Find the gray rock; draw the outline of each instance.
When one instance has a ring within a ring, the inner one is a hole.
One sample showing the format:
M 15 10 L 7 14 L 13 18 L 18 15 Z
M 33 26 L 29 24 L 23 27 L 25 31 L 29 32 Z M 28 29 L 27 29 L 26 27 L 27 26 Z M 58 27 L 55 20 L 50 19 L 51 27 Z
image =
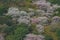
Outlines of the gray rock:
M 39 24 L 43 25 L 47 25 L 48 24 L 48 20 L 50 20 L 46 17 L 38 17 L 39 23 Z
M 4 34 L 2 33 L 0 33 L 0 40 L 6 40 L 4 38 Z
M 51 13 L 42 13 L 41 16 L 44 16 L 50 18 L 54 15 Z
M 60 23 L 60 17 L 58 16 L 54 16 L 52 19 L 52 24 L 56 23 Z
M 56 5 L 57 6 L 53 5 L 51 7 L 51 3 L 46 1 L 47 0 L 38 0 L 35 2 L 32 3 L 35 4 L 39 7 L 38 8 L 42 9 L 40 10 L 44 10 L 44 11 L 49 13 L 53 13 L 56 8 L 60 7 L 60 6 Z
M 16 7 L 11 7 L 8 9 L 8 13 L 5 15 L 11 15 L 12 17 L 17 16 L 21 15 L 20 14 L 20 12 L 18 8 Z
M 47 25 L 48 24 L 48 20 L 50 20 L 46 17 L 38 17 L 36 18 L 31 18 L 31 22 L 36 24 Z
M 45 13 L 44 10 L 37 9 L 36 11 L 36 15 L 37 13 L 40 17 L 41 15 L 41 14 Z
M 55 9 L 53 6 L 51 6 L 47 8 L 47 12 L 49 13 L 53 13 Z
M 34 12 L 30 12 L 27 14 L 31 17 L 35 15 L 35 13 Z
M 39 33 L 40 33 L 44 32 L 44 26 L 38 24 L 37 26 L 36 24 L 36 28 Z
M 30 23 L 30 20 L 24 18 L 20 18 L 17 20 L 19 23 L 19 24 L 23 23 L 28 24 Z
M 38 35 L 32 34 L 27 34 L 25 38 L 23 39 L 26 40 L 46 40 L 43 38 L 46 38 L 42 35 Z
M 26 11 L 20 11 L 20 16 L 28 16 Z

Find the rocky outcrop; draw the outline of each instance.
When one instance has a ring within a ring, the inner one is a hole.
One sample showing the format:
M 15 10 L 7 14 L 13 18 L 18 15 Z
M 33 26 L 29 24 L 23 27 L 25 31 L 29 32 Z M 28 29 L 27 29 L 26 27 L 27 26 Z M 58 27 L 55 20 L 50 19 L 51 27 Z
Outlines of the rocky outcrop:
M 28 19 L 23 18 L 19 18 L 17 21 L 18 21 L 20 25 L 22 23 L 29 24 L 30 22 L 30 20 Z
M 39 33 L 45 32 L 44 31 L 44 26 L 43 26 L 39 24 L 35 26 L 37 27 L 36 28 Z
M 31 22 L 33 23 L 40 24 L 46 24 L 48 22 L 48 18 L 46 17 L 38 17 L 36 18 L 31 18 Z
M 52 24 L 57 23 L 59 23 L 60 21 L 60 17 L 58 16 L 54 16 L 52 19 Z
M 55 5 L 51 5 L 51 3 L 46 1 L 47 0 L 38 0 L 35 2 L 32 3 L 36 5 L 37 5 L 38 8 L 48 13 L 53 13 L 55 9 L 59 7 L 60 6 L 56 7 L 58 6 L 55 7 Z
M 39 23 L 39 24 L 44 25 L 48 24 L 48 18 L 46 17 L 38 17 Z
M 26 40 L 44 40 L 45 37 L 43 35 L 39 35 L 31 34 L 27 34 L 25 38 L 23 39 Z
M 0 40 L 5 40 L 4 37 L 5 34 L 1 33 L 0 34 Z
M 20 14 L 20 12 L 18 8 L 16 7 L 11 7 L 8 9 L 8 13 L 5 15 L 9 15 L 13 17 L 21 15 Z

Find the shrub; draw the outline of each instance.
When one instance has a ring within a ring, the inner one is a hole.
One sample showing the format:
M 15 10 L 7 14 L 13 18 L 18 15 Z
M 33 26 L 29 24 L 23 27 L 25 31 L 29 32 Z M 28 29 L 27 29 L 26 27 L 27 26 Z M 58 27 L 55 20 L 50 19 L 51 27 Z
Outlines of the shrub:
M 48 1 L 52 3 L 52 4 L 56 4 L 60 5 L 60 0 L 46 0 Z
M 45 35 L 45 40 L 53 40 L 53 38 L 49 35 Z
M 56 28 L 56 33 L 59 38 L 60 36 L 60 28 L 58 28 L 57 30 Z
M 0 5 L 0 16 L 5 15 L 3 14 L 7 13 L 8 6 L 4 5 Z
M 6 24 L 10 26 L 11 25 L 13 25 L 11 18 L 9 17 L 4 16 L 0 16 L 0 24 Z
M 12 33 L 6 36 L 6 40 L 23 40 L 23 39 L 28 32 L 29 34 L 29 27 L 25 24 L 20 24 L 19 27 L 18 25 L 14 31 L 14 33 Z

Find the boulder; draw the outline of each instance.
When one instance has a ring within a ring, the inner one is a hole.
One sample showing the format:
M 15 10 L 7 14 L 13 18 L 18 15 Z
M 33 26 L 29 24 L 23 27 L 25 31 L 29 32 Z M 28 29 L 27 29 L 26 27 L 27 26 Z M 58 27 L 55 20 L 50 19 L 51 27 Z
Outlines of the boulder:
M 41 13 L 41 16 L 44 16 L 50 18 L 54 15 L 51 13 Z
M 20 16 L 28 16 L 26 11 L 20 11 Z
M 47 25 L 49 23 L 49 19 L 46 17 L 39 17 L 38 16 L 39 24 L 43 25 Z
M 18 8 L 16 7 L 11 7 L 8 9 L 8 13 L 5 15 L 11 15 L 12 17 L 17 16 L 21 15 L 20 14 L 20 12 Z
M 51 6 L 47 8 L 47 13 L 53 13 L 55 9 L 53 6 Z
M 47 25 L 49 21 L 50 20 L 46 17 L 39 17 L 35 18 L 31 18 L 31 22 L 36 24 Z
M 5 34 L 4 33 L 0 33 L 0 40 L 5 40 L 4 37 Z
M 30 20 L 30 16 L 21 16 L 18 18 L 26 19 Z
M 52 24 L 56 23 L 60 23 L 60 17 L 58 16 L 54 16 L 52 19 Z
M 45 37 L 43 35 L 39 35 L 31 34 L 27 34 L 25 38 L 23 39 L 26 40 L 44 40 Z
M 30 22 L 30 20 L 23 18 L 19 18 L 17 21 L 20 23 L 18 24 L 22 23 L 29 24 Z
M 43 10 L 46 12 L 50 13 L 54 12 L 55 8 L 56 9 L 56 5 L 54 8 L 54 5 L 51 5 L 51 3 L 45 0 L 38 0 L 35 2 L 32 3 L 38 6 L 38 9 L 39 7 L 42 11 Z M 59 5 L 59 7 L 60 7 L 60 6 Z
M 36 35 L 32 34 L 27 34 L 25 38 L 23 39 L 26 40 L 36 40 Z
M 38 23 L 39 22 L 37 18 L 36 19 L 35 17 L 30 19 L 31 21 L 31 23 Z
M 40 15 L 46 12 L 43 10 L 38 9 L 35 11 L 37 15 L 42 16 Z
M 29 11 L 28 16 L 32 17 L 36 14 L 34 12 L 30 12 Z
M 39 33 L 45 32 L 44 31 L 44 26 L 43 26 L 39 24 L 35 26 L 37 27 L 36 28 Z

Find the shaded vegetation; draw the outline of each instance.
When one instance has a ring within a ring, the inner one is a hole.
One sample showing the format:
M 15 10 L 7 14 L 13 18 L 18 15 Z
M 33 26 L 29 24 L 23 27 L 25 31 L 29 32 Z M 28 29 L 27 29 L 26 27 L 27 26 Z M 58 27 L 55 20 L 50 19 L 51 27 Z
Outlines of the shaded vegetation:
M 56 4 L 60 5 L 60 0 L 46 0 L 48 1 L 52 3 L 52 4 Z
M 29 27 L 25 24 L 21 24 L 19 25 L 18 25 L 14 31 L 14 33 L 12 33 L 6 36 L 6 40 L 23 40 L 23 39 L 28 32 L 29 34 Z
M 46 39 L 45 37 L 45 40 L 53 40 L 53 37 L 49 35 L 45 35 Z
M 12 21 L 11 17 L 5 16 L 0 16 L 0 24 L 6 24 L 10 26 L 13 25 L 13 21 Z
M 4 5 L 0 5 L 0 16 L 5 15 L 3 14 L 7 13 L 8 6 Z

